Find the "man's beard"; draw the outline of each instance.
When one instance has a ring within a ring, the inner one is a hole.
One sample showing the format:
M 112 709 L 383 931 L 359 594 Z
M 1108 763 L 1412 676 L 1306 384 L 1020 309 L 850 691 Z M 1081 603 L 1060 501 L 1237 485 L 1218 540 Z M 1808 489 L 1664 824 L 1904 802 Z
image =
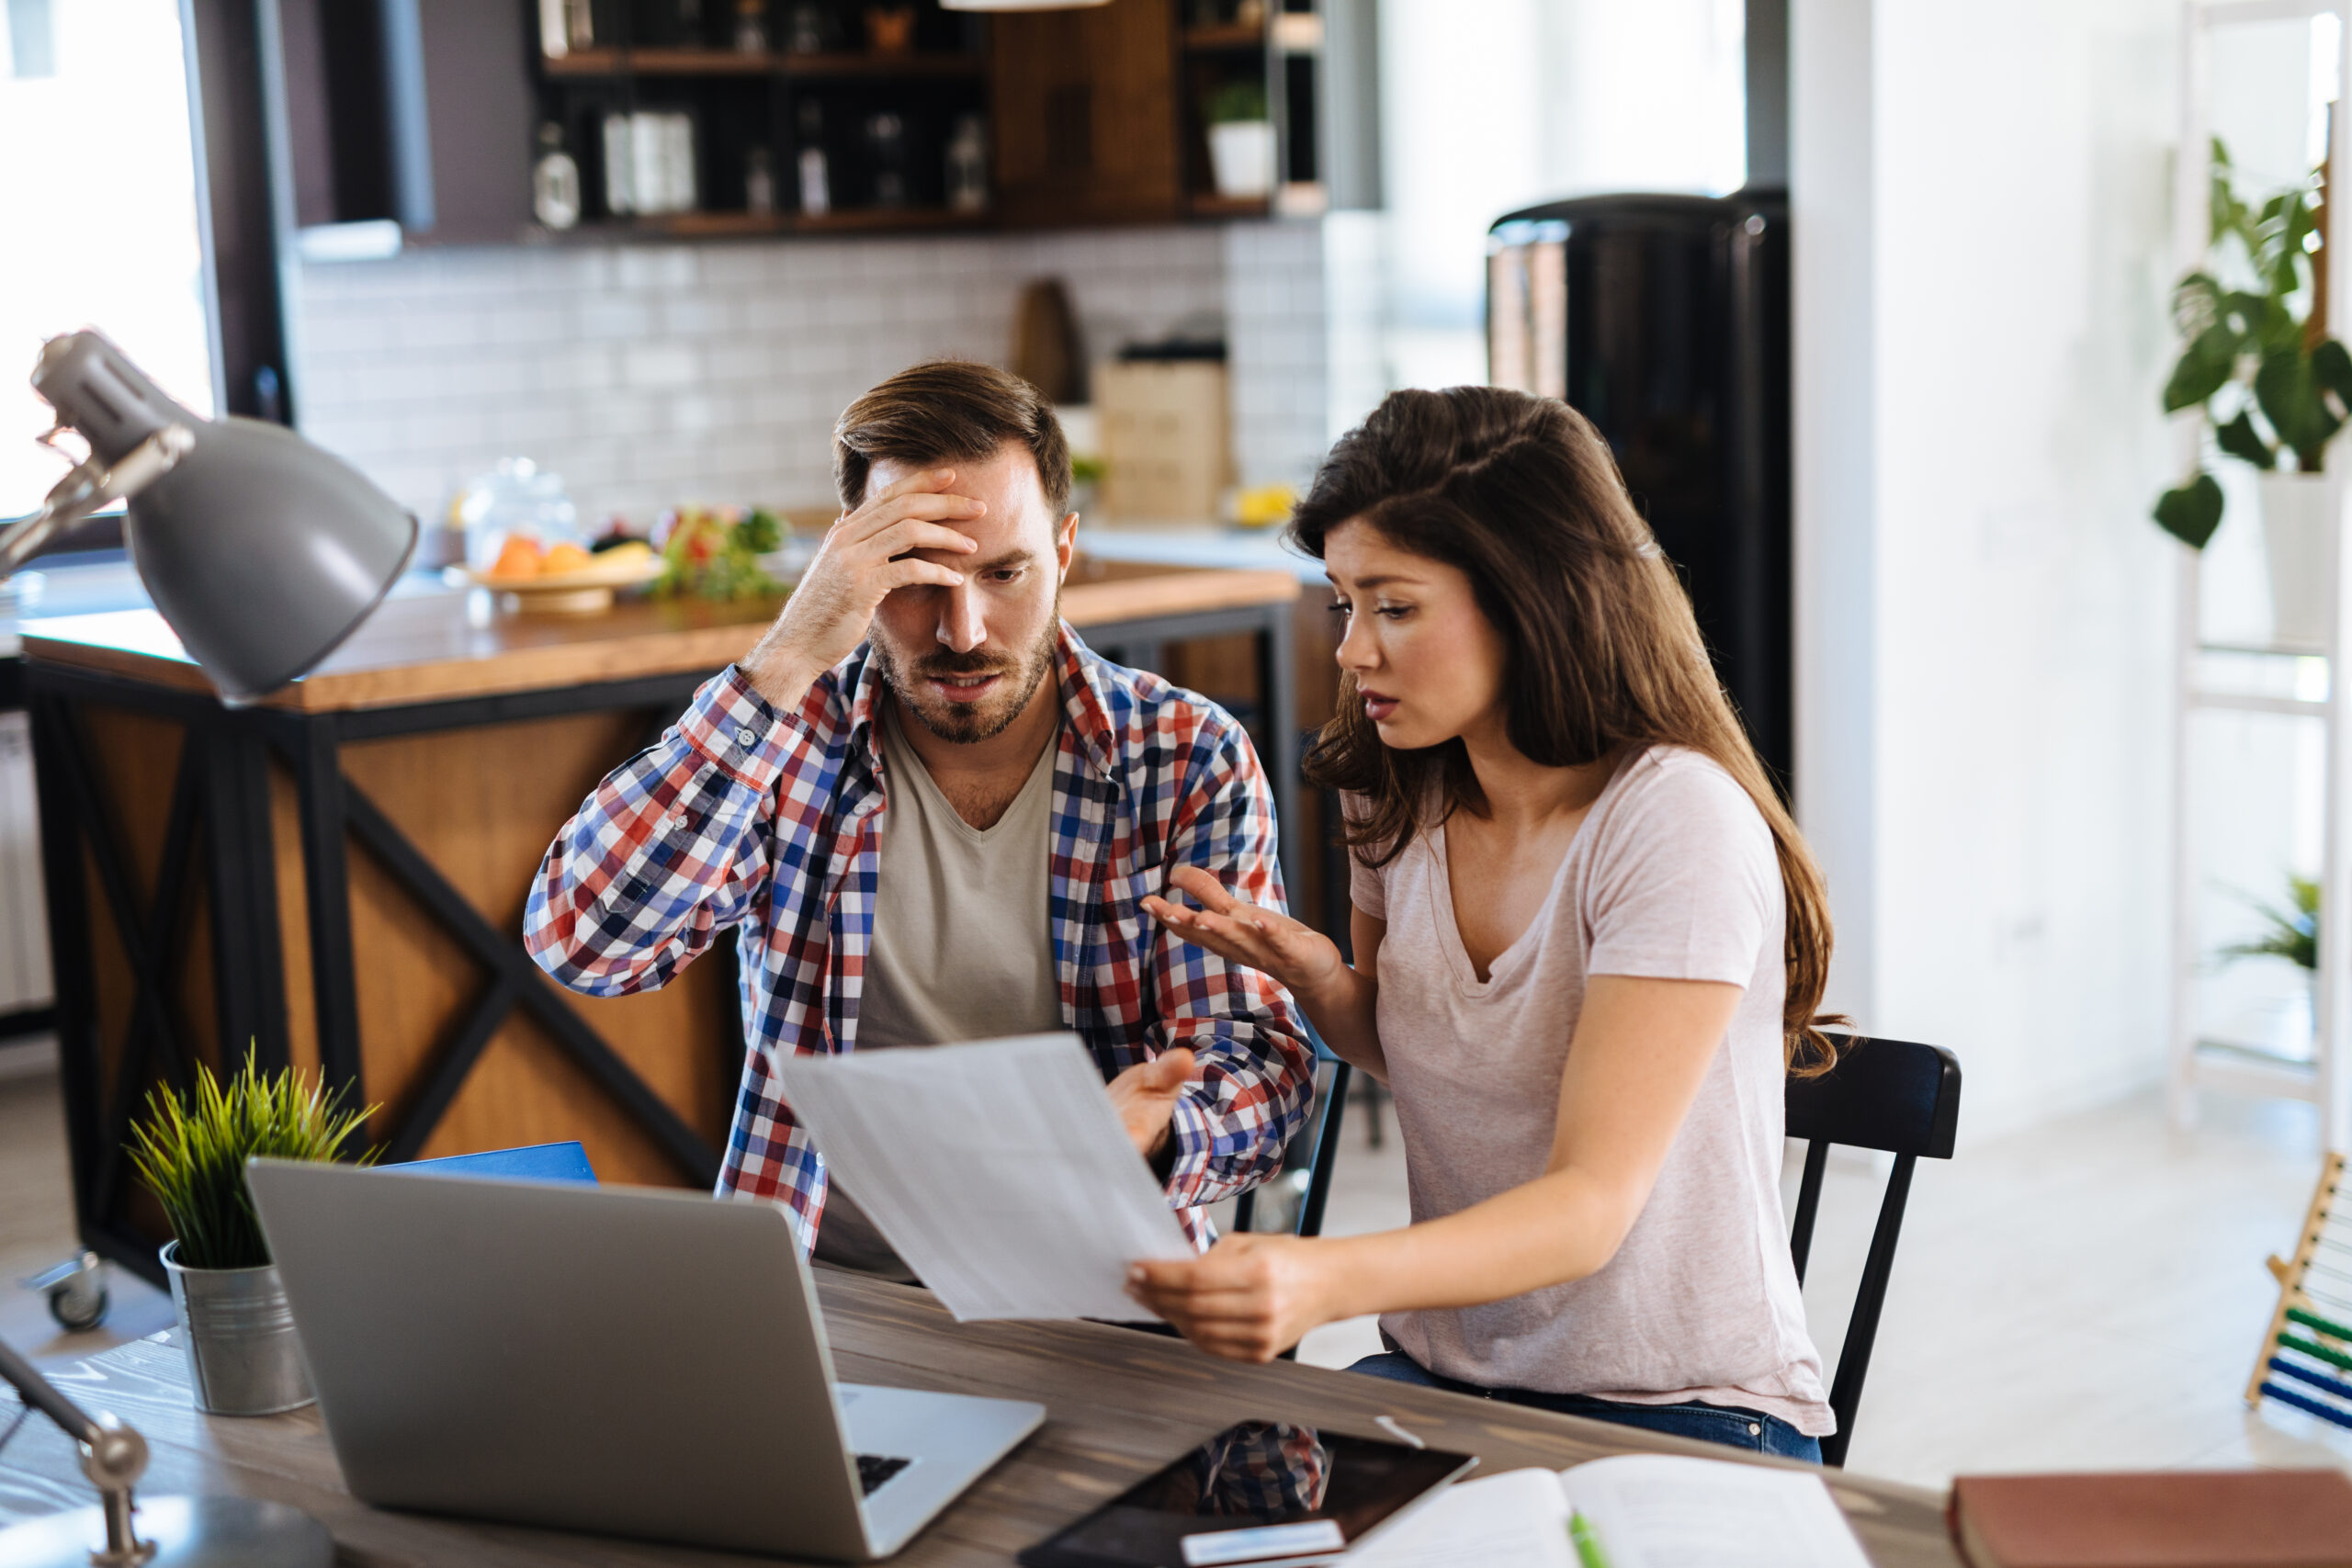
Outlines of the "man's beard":
M 956 744 L 974 744 L 990 739 L 1006 730 L 1022 713 L 1050 673 L 1058 649 L 1058 607 L 1024 663 L 1009 667 L 1001 657 L 978 650 L 965 654 L 939 651 L 918 661 L 912 671 L 902 670 L 889 649 L 878 639 L 874 644 L 884 681 L 904 712 L 913 715 L 934 737 Z M 1001 673 L 1006 678 L 978 703 L 929 698 L 922 682 L 933 676 L 970 676 Z

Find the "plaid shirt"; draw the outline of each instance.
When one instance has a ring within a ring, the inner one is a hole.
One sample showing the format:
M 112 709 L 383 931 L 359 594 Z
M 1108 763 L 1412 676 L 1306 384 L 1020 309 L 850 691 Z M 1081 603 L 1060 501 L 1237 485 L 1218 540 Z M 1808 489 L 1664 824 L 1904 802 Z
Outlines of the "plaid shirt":
M 730 927 L 739 928 L 747 1056 L 718 1192 L 785 1202 L 804 1249 L 812 1247 L 827 1191 L 826 1167 L 772 1081 L 764 1050 L 835 1053 L 854 1050 L 862 982 L 872 934 L 886 775 L 875 732 L 881 675 L 867 646 L 817 682 L 795 713 L 778 713 L 735 667 L 707 682 L 676 726 L 605 780 L 550 846 L 526 908 L 524 936 L 536 961 L 570 989 L 605 997 L 660 987 Z M 1279 909 L 1283 902 L 1271 793 L 1245 731 L 1223 710 L 1152 675 L 1102 661 L 1063 625 L 1056 671 L 1064 710 L 1052 780 L 1049 913 L 1064 1021 L 1080 1034 L 1106 1077 L 1179 1044 L 1196 1052 L 1199 1072 L 1174 1104 L 1169 1200 L 1198 1246 L 1213 1237 L 1203 1206 L 1274 1175 L 1312 1098 L 1312 1058 L 1286 994 L 1264 976 L 1159 932 L 1138 905 L 1178 864 L 1200 864 L 1241 898 Z

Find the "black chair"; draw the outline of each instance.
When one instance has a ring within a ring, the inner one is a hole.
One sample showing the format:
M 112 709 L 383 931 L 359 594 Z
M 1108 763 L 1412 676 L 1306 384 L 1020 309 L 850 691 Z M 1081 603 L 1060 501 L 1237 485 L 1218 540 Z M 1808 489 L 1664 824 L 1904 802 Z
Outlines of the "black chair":
M 1962 1079 L 1959 1063 L 1950 1051 L 1929 1045 L 1850 1035 L 1830 1035 L 1838 1054 L 1836 1067 L 1821 1077 L 1786 1080 L 1786 1135 L 1808 1141 L 1792 1232 L 1791 1251 L 1800 1284 L 1804 1281 L 1831 1145 L 1885 1150 L 1894 1156 L 1829 1395 L 1838 1429 L 1821 1442 L 1824 1464 L 1842 1467 L 1850 1442 L 1855 1415 L 1875 1339 L 1916 1161 L 1921 1156 L 1946 1160 L 1953 1155 Z
M 1305 1236 L 1318 1235 L 1329 1190 L 1332 1163 L 1343 1122 L 1351 1067 L 1330 1052 L 1302 1016 L 1300 1021 L 1316 1054 L 1316 1098 L 1307 1121 L 1293 1140 L 1285 1158 L 1285 1175 L 1305 1171 L 1305 1193 L 1295 1216 L 1294 1234 Z M 1254 1189 L 1237 1199 L 1233 1227 L 1238 1233 L 1253 1229 L 1259 1190 Z

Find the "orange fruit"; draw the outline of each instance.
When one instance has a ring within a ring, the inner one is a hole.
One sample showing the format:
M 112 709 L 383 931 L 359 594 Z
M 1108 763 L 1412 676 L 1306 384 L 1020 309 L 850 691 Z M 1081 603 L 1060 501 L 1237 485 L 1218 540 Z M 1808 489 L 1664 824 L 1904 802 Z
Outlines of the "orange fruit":
M 541 547 L 535 539 L 517 535 L 506 538 L 488 576 L 499 579 L 525 578 L 539 576 L 543 569 Z
M 549 576 L 583 570 L 591 564 L 592 558 L 589 552 L 575 543 L 560 542 L 549 547 L 540 565 L 540 574 Z

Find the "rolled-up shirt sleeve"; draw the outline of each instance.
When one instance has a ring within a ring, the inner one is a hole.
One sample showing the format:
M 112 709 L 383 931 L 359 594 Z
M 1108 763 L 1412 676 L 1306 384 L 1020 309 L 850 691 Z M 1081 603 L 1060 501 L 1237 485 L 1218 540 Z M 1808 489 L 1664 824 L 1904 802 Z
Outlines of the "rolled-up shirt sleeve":
M 738 667 L 731 667 L 702 686 L 680 719 L 654 744 L 608 774 L 556 837 L 545 858 L 526 905 L 524 933 L 527 949 L 540 966 L 569 989 L 603 998 L 658 988 L 713 943 L 718 932 L 748 918 L 766 887 L 768 830 L 778 780 L 791 753 L 810 739 L 800 716 L 782 713 L 760 696 Z
M 1287 1145 L 1307 1117 L 1313 1093 L 1314 1057 L 1289 995 L 1271 978 L 1160 931 L 1153 944 L 1148 978 L 1158 1003 L 1162 1048 L 1186 1047 L 1196 1055 L 1197 1076 L 1180 1094 L 1170 1120 L 1176 1153 L 1166 1183 L 1171 1205 L 1209 1204 L 1254 1186 L 1279 1172 Z M 1236 897 L 1272 910 L 1286 908 L 1277 853 L 1277 829 L 1268 784 L 1245 733 L 1231 724 L 1219 734 L 1203 737 L 1204 756 L 1188 777 L 1189 794 L 1169 840 L 1163 870 L 1199 865 Z

